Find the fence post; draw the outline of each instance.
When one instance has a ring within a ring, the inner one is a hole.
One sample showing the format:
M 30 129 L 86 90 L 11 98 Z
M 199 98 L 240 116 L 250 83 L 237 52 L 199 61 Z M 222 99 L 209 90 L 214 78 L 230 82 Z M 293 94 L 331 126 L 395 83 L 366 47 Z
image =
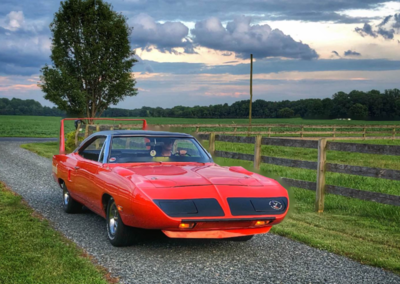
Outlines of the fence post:
M 85 134 L 84 138 L 87 138 L 89 134 L 89 125 L 90 124 L 86 123 L 85 130 Z
M 78 122 L 77 127 L 75 134 L 75 145 L 77 148 L 78 144 L 78 136 L 81 125 L 81 122 Z
M 209 136 L 209 152 L 212 154 L 214 154 L 215 150 L 215 132 L 211 132 Z
M 325 183 L 325 175 L 326 153 L 326 149 L 327 139 L 323 138 L 318 141 L 318 152 L 317 171 L 317 175 L 316 196 L 315 209 L 318 213 L 322 213 L 324 209 L 324 205 Z
M 363 131 L 363 137 L 365 141 L 366 135 L 366 129 L 364 126 Z
M 261 158 L 261 149 L 262 135 L 258 135 L 255 137 L 254 154 L 254 161 L 253 163 L 254 169 L 258 170 L 260 168 Z
M 234 132 L 238 131 L 237 130 L 237 127 L 234 127 Z
M 269 127 L 268 130 L 268 138 L 272 137 L 271 136 L 271 127 Z
M 196 127 L 196 133 L 200 132 L 199 131 L 199 127 Z
M 334 125 L 333 130 L 333 137 L 336 137 L 336 128 Z
M 303 138 L 304 125 L 303 127 L 302 125 L 301 130 L 301 138 Z
M 392 140 L 394 140 L 396 135 L 396 128 L 393 128 Z
M 99 142 L 97 138 L 95 141 L 95 145 L 96 149 L 99 149 Z M 100 125 L 96 125 L 96 132 L 100 131 Z

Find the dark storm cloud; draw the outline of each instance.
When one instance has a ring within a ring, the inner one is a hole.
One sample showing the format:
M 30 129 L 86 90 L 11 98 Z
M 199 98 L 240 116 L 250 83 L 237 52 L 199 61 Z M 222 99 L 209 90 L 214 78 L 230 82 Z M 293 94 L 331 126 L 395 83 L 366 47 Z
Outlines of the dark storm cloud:
M 218 18 L 210 18 L 196 23 L 195 27 L 191 32 L 194 36 L 194 43 L 210 48 L 223 51 L 235 52 L 237 57 L 246 58 L 253 54 L 255 58 L 274 57 L 279 57 L 309 59 L 318 58 L 318 54 L 306 44 L 294 40 L 288 35 L 277 29 L 272 30 L 270 26 L 266 24 L 262 25 L 250 25 L 251 21 L 251 17 L 237 17 L 232 21 L 227 23 L 226 29 L 222 24 Z
M 362 56 L 360 55 L 362 54 L 355 51 L 349 50 L 344 52 L 344 56 Z

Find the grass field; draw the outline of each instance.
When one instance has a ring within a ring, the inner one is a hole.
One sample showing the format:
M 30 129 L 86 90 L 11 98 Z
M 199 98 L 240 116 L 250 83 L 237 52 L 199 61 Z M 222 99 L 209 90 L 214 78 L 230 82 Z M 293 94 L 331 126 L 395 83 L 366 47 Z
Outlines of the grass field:
M 56 137 L 59 135 L 60 123 L 61 117 L 20 116 L 4 116 L 0 116 L 0 137 Z M 304 120 L 300 118 L 295 118 L 291 119 L 252 119 L 253 124 L 276 124 L 321 125 L 350 125 L 391 125 L 398 124 L 400 128 L 400 121 L 359 121 L 329 120 Z M 249 119 L 193 119 L 171 118 L 146 118 L 149 125 L 162 124 L 247 124 Z M 65 121 L 65 133 L 74 130 L 73 121 Z M 179 130 L 186 132 L 195 130 L 193 129 L 185 128 Z M 285 130 L 289 131 L 299 131 L 299 128 L 294 128 Z M 226 130 L 233 131 L 231 129 L 218 128 L 219 131 Z M 200 131 L 213 130 L 209 128 L 204 128 Z M 323 131 L 328 129 L 315 129 L 315 131 Z M 98 123 L 111 123 L 108 121 L 101 121 Z M 132 124 L 132 122 L 117 122 L 124 124 L 128 123 Z M 256 128 L 253 130 L 255 131 L 262 130 Z M 279 131 L 279 128 L 277 128 L 272 131 Z
M 323 214 L 314 213 L 315 192 L 297 188 L 290 188 L 291 210 L 283 223 L 273 228 L 272 232 L 281 235 L 285 236 L 312 246 L 349 257 L 360 262 L 384 268 L 400 274 L 400 208 L 392 206 L 327 194 L 325 200 L 325 210 Z M 396 195 L 400 195 L 400 182 L 380 179 L 333 173 L 327 173 L 326 183 L 347 187 Z M 399 157 L 379 155 L 374 155 L 328 151 L 327 156 L 327 162 L 395 169 L 400 170 Z M 316 171 L 271 165 L 261 164 L 260 174 L 279 180 L 280 176 L 316 182 Z M 262 155 L 314 161 L 317 159 L 317 149 L 311 149 L 268 146 L 262 146 Z M 21 146 L 42 155 L 50 158 L 58 152 L 58 142 L 53 142 L 28 144 Z M 250 144 L 216 142 L 216 149 L 220 150 L 245 153 L 254 153 L 254 146 Z M 252 162 L 219 158 L 214 158 L 217 163 L 224 166 L 242 166 L 252 171 Z M 399 145 L 400 140 L 375 140 L 373 141 L 356 141 L 364 143 Z M 205 148 L 208 142 L 203 141 Z
M 77 248 L 75 244 L 68 240 L 50 226 L 47 221 L 34 213 L 33 210 L 23 203 L 21 197 L 11 192 L 0 181 L 0 283 L 12 283 L 31 284 L 41 283 L 45 284 L 66 283 L 111 283 L 107 280 L 105 270 L 95 266 L 89 259 L 81 249 Z

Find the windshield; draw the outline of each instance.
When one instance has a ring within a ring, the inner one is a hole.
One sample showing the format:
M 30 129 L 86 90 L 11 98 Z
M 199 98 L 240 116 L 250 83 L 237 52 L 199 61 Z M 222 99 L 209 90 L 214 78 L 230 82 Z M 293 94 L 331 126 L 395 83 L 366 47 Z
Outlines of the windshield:
M 164 137 L 132 136 L 114 136 L 112 139 L 111 149 L 108 161 L 110 163 L 121 163 L 144 162 L 166 161 L 167 162 L 212 162 L 211 158 L 206 153 L 194 138 Z

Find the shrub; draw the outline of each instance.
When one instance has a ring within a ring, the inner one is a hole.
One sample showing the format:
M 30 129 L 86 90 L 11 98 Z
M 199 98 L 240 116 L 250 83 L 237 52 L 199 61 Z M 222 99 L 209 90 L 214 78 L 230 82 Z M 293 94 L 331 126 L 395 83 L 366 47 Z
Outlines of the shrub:
M 65 146 L 67 154 L 68 153 L 72 152 L 77 146 L 75 144 L 75 131 L 73 131 L 66 134 L 66 141 Z M 78 135 L 78 143 L 82 142 L 84 139 L 84 137 L 79 137 Z

